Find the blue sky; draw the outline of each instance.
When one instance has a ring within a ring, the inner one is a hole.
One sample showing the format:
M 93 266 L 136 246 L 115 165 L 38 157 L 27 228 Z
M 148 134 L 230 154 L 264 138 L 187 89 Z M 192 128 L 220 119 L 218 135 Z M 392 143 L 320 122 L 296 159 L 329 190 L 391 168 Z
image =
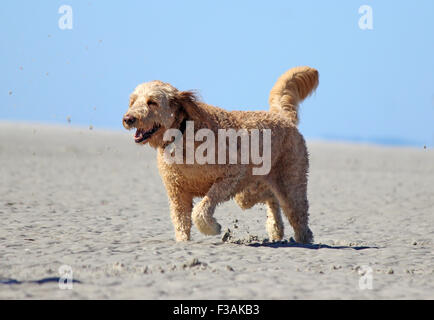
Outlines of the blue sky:
M 269 91 L 280 74 L 296 65 L 310 65 L 320 71 L 320 85 L 316 93 L 302 104 L 300 130 L 308 138 L 375 142 L 389 144 L 434 145 L 434 0 L 404 1 L 368 1 L 362 0 L 308 1 L 198 1 L 31 1 L 2 1 L 0 16 L 1 56 L 0 63 L 0 120 L 25 121 L 67 124 L 67 116 L 71 118 L 71 124 L 121 130 L 121 117 L 127 107 L 128 96 L 138 83 L 156 79 L 169 82 L 181 89 L 197 89 L 205 102 L 231 110 L 266 110 Z M 73 30 L 62 30 L 58 27 L 59 7 L 65 4 L 73 8 Z M 373 12 L 373 30 L 361 30 L 358 24 L 361 14 L 357 11 L 361 5 L 371 5 Z

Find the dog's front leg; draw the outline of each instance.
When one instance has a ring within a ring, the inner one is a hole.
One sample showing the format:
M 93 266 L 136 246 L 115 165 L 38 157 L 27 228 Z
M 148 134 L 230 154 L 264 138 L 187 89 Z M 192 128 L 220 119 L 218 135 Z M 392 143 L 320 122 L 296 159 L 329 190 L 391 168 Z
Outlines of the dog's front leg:
M 221 227 L 213 216 L 216 206 L 220 203 L 229 200 L 234 194 L 234 192 L 242 175 L 235 177 L 227 177 L 220 179 L 215 182 L 202 200 L 194 207 L 192 215 L 194 224 L 200 232 L 206 235 L 218 235 L 221 231 Z
M 186 241 L 190 240 L 191 220 L 192 205 L 192 201 L 193 197 L 189 194 L 174 192 L 169 194 L 170 207 L 171 211 L 171 218 L 175 229 L 175 233 L 176 241 Z

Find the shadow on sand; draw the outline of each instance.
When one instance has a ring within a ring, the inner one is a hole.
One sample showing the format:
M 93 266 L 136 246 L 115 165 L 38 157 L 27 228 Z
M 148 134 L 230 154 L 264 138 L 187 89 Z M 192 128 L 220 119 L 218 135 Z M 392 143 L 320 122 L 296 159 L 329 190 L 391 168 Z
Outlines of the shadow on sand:
M 36 284 L 55 283 L 63 282 L 65 281 L 58 277 L 51 277 L 47 278 L 43 278 L 38 280 L 31 280 L 21 281 L 14 279 L 0 279 L 0 284 L 11 285 L 16 285 L 28 283 Z M 73 279 L 72 282 L 75 283 L 81 283 L 79 280 Z
M 318 250 L 319 249 L 349 249 L 356 250 L 375 249 L 379 249 L 379 247 L 373 246 L 347 246 L 337 245 L 335 246 L 323 244 L 303 244 L 295 242 L 258 242 L 260 243 L 255 243 L 243 244 L 252 247 L 259 247 L 282 248 L 301 248 Z

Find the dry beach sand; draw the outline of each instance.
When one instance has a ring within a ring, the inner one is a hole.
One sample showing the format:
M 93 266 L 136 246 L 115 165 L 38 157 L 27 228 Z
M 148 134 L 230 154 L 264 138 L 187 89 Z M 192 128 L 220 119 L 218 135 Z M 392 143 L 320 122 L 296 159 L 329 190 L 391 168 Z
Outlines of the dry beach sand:
M 258 206 L 244 212 L 232 201 L 218 207 L 216 215 L 224 230 L 231 229 L 225 236 L 205 237 L 194 228 L 190 243 L 175 243 L 166 194 L 157 170 L 154 149 L 134 145 L 131 133 L 27 124 L 0 123 L 0 299 L 7 299 L 237 299 L 434 299 L 434 153 L 433 149 L 401 148 L 319 142 L 308 142 L 311 158 L 309 191 L 311 226 L 315 236 L 315 245 L 303 246 L 291 242 L 292 230 L 285 220 L 285 242 L 269 244 L 265 239 L 265 208 Z M 72 290 L 60 290 L 56 279 L 60 265 L 70 265 L 75 280 Z M 366 266 L 372 269 L 372 289 L 362 290 L 358 285 Z

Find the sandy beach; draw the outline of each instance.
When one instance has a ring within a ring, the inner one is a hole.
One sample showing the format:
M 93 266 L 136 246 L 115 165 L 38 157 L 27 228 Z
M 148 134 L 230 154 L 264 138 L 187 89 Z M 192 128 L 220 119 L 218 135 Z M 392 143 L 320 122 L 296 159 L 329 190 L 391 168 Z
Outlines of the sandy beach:
M 193 228 L 191 242 L 176 244 L 169 214 L 167 196 L 156 166 L 156 152 L 150 148 L 135 145 L 130 133 L 83 128 L 0 122 L 0 299 L 434 299 L 434 153 L 432 149 L 376 146 L 371 145 L 308 141 L 311 162 L 308 197 L 310 202 L 310 225 L 315 237 L 314 245 L 300 245 L 290 241 L 293 231 L 285 219 L 285 242 L 267 243 L 265 226 L 266 210 L 260 205 L 244 212 L 232 201 L 219 206 L 215 215 L 224 231 L 220 236 L 206 237 Z M 71 266 L 75 281 L 71 290 L 61 290 L 56 279 L 61 265 Z M 369 277 L 372 287 L 360 286 L 360 281 Z

